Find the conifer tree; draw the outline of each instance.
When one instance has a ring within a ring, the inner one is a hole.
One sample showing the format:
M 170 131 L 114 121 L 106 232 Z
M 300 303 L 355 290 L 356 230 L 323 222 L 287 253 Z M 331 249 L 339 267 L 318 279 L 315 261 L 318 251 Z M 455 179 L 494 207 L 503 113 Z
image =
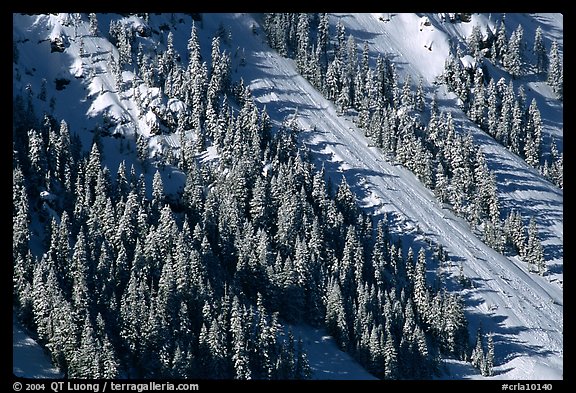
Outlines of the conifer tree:
M 94 13 L 90 13 L 89 16 L 89 31 L 90 35 L 95 36 L 99 35 L 98 34 L 98 19 L 96 14 Z
M 542 121 L 540 112 L 535 99 L 533 99 L 528 110 L 528 118 L 526 124 L 526 133 L 524 149 L 525 160 L 527 164 L 535 168 L 539 167 L 541 154 L 542 132 Z
M 482 41 L 482 33 L 479 25 L 474 25 L 471 32 L 467 39 L 467 44 L 472 56 L 476 58 L 479 57 Z
M 244 380 L 252 378 L 252 373 L 249 364 L 249 357 L 247 352 L 246 343 L 247 341 L 245 329 L 245 310 L 243 310 L 237 297 L 235 296 L 232 303 L 231 318 L 230 325 L 232 336 L 232 359 L 234 371 L 234 379 L 239 379 Z
M 400 377 L 401 373 L 398 360 L 398 351 L 394 342 L 393 336 L 388 328 L 386 331 L 386 337 L 384 347 L 384 356 L 385 364 L 384 379 L 397 379 Z
M 476 343 L 474 348 L 472 352 L 471 359 L 472 365 L 477 368 L 483 373 L 485 366 L 485 356 L 482 342 L 483 338 L 483 334 L 480 326 L 477 331 L 476 339 Z
M 539 73 L 548 72 L 548 55 L 543 41 L 542 30 L 540 26 L 536 28 L 533 47 L 533 51 L 535 58 L 535 63 L 536 72 Z
M 310 46 L 309 33 L 310 28 L 309 23 L 309 17 L 307 13 L 300 13 L 298 17 L 297 30 L 297 42 L 296 61 L 298 69 L 303 76 L 310 77 L 307 75 L 308 59 L 310 55 L 310 51 L 309 46 Z
M 507 68 L 513 77 L 514 78 L 521 76 L 523 72 L 524 56 L 524 48 L 523 27 L 519 24 L 515 31 L 513 32 L 508 44 L 507 52 L 504 59 L 505 64 Z
M 342 294 L 340 289 L 340 285 L 337 281 L 330 284 L 326 304 L 326 323 L 327 331 L 335 337 L 336 342 L 341 349 L 346 350 L 349 343 L 348 330 Z
M 501 19 L 498 26 L 496 31 L 495 48 L 494 54 L 497 60 L 499 60 L 502 62 L 508 50 L 508 39 L 506 31 L 505 18 L 505 13 Z
M 296 357 L 295 375 L 295 379 L 302 380 L 310 379 L 312 375 L 312 370 L 310 366 L 308 361 L 308 357 L 304 349 L 304 345 L 302 339 L 300 338 L 297 343 L 296 352 L 295 359 Z
M 553 39 L 551 46 L 549 54 L 549 66 L 548 70 L 547 81 L 556 95 L 561 101 L 563 98 L 563 64 L 560 55 L 557 41 Z
M 418 255 L 414 275 L 414 301 L 418 314 L 422 321 L 426 320 L 428 316 L 429 300 L 429 294 L 426 283 L 426 256 L 424 248 L 422 248 L 418 251 Z
M 528 229 L 528 233 L 526 249 L 526 259 L 528 263 L 528 267 L 529 271 L 537 271 L 540 275 L 544 275 L 546 271 L 546 266 L 544 257 L 542 244 L 539 238 L 535 218 L 531 217 L 529 222 Z
M 328 63 L 328 55 L 329 33 L 329 22 L 327 13 L 321 13 L 318 27 L 317 48 L 320 55 L 319 61 L 322 72 L 324 74 L 326 70 Z

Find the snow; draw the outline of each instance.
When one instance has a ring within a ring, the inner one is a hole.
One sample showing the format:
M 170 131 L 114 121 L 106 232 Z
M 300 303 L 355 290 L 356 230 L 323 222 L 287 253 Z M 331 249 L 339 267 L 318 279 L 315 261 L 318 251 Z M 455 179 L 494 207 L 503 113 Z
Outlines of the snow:
M 231 29 L 233 37 L 247 37 L 243 43 L 247 62 L 258 67 L 239 68 L 238 72 L 252 91 L 256 101 L 266 105 L 273 119 L 279 122 L 284 118 L 275 111 L 281 108 L 298 108 L 297 121 L 303 130 L 318 130 L 301 132 L 300 138 L 311 150 L 318 166 L 325 165 L 327 175 L 337 184 L 343 174 L 366 209 L 376 214 L 388 212 L 402 218 L 399 222 L 414 222 L 430 238 L 444 245 L 454 261 L 461 261 L 465 274 L 472 279 L 476 287 L 464 294 L 471 331 L 475 332 L 481 322 L 484 331 L 494 332 L 495 341 L 495 359 L 499 378 L 534 379 L 533 373 L 546 365 L 542 371 L 546 377 L 561 378 L 563 367 L 563 290 L 558 284 L 549 281 L 550 275 L 562 280 L 563 210 L 563 193 L 526 166 L 520 159 L 501 146 L 484 138 L 484 149 L 499 178 L 514 178 L 514 184 L 498 186 L 507 203 L 521 208 L 524 216 L 534 215 L 545 238 L 544 247 L 555 256 L 546 258 L 559 267 L 546 278 L 527 272 L 526 264 L 499 254 L 480 241 L 467 224 L 442 208 L 430 192 L 406 169 L 387 163 L 377 149 L 368 148 L 369 142 L 354 124 L 338 115 L 334 106 L 297 73 L 293 61 L 283 58 L 267 48 L 245 29 L 253 23 L 248 15 L 222 15 L 214 18 L 223 19 Z M 418 32 L 418 16 L 409 14 L 395 14 L 387 24 L 368 14 L 347 14 L 340 16 L 348 30 L 370 38 L 369 43 L 375 52 L 393 52 L 404 74 L 410 73 L 415 81 L 421 75 L 428 85 L 442 72 L 445 57 L 448 53 L 448 35 L 437 28 L 430 32 Z M 450 100 L 441 97 L 441 110 L 452 110 L 456 126 L 473 132 L 478 139 L 484 134 L 472 125 L 461 111 L 455 109 Z M 273 80 L 272 87 L 278 100 L 270 102 L 270 92 L 264 86 L 266 80 Z M 435 35 L 435 47 L 431 52 L 424 48 L 423 42 L 430 39 L 429 35 Z M 450 274 L 457 274 L 459 265 L 453 264 Z M 208 15 L 205 19 L 207 26 L 211 20 Z M 434 26 L 439 22 L 431 17 Z
M 368 372 L 346 353 L 341 351 L 337 346 L 333 337 L 326 334 L 323 329 L 319 329 L 304 325 L 289 325 L 285 327 L 285 331 L 290 330 L 293 335 L 295 340 L 302 339 L 304 349 L 307 355 L 308 361 L 312 371 L 312 379 L 319 380 L 376 380 L 378 379 Z
M 266 108 L 274 125 L 279 126 L 291 115 L 303 130 L 298 137 L 309 148 L 318 167 L 324 164 L 327 175 L 338 185 L 343 175 L 363 208 L 378 217 L 386 213 L 393 216 L 396 233 L 405 233 L 419 241 L 423 235 L 445 246 L 452 259 L 449 274 L 458 275 L 460 264 L 475 286 L 463 292 L 472 335 L 481 323 L 483 330 L 495 333 L 495 375 L 490 379 L 563 379 L 563 193 L 517 157 L 488 137 L 467 119 L 455 103 L 454 95 L 434 86 L 434 81 L 442 73 L 451 41 L 466 38 L 474 25 L 494 27 L 501 14 L 473 14 L 469 23 L 450 23 L 444 14 L 365 13 L 361 14 L 330 14 L 331 30 L 339 18 L 359 45 L 368 42 L 372 65 L 378 54 L 389 56 L 396 65 L 401 81 L 409 74 L 415 82 L 422 76 L 429 100 L 436 91 L 440 110 L 451 112 L 457 130 L 471 133 L 475 141 L 481 144 L 490 168 L 495 171 L 501 205 L 506 208 L 517 208 L 525 218 L 534 216 L 543 239 L 549 274 L 543 277 L 528 272 L 526 264 L 516 258 L 503 257 L 482 243 L 467 224 L 442 207 L 409 171 L 388 161 L 351 121 L 339 116 L 334 106 L 297 73 L 294 61 L 281 57 L 266 45 L 263 34 L 253 35 L 252 25 L 261 31 L 259 14 L 205 14 L 201 29 L 203 58 L 210 58 L 210 40 L 220 25 L 231 32 L 233 46 L 221 46 L 231 54 L 238 47 L 243 48 L 247 66 L 239 66 L 240 56 L 232 58 L 233 79 L 242 77 L 258 104 Z M 29 15 L 13 14 L 13 40 L 18 43 L 20 80 L 14 80 L 13 93 L 20 94 L 29 82 L 37 95 L 43 77 L 48 81 L 48 99 L 55 97 L 54 116 L 67 121 L 72 131 L 80 134 L 85 151 L 90 147 L 92 131 L 106 116 L 122 124 L 114 129 L 133 142 L 136 132 L 148 137 L 156 117 L 151 107 L 163 107 L 175 114 L 183 109 L 181 101 L 163 101 L 157 88 L 137 87 L 144 109 L 141 113 L 135 104 L 131 88 L 121 94 L 116 89 L 113 77 L 106 69 L 110 53 L 118 54 L 105 38 L 88 36 L 87 23 L 78 28 L 78 37 L 84 37 L 85 57 L 79 57 L 79 43 L 67 15 Z M 322 331 L 303 326 L 291 326 L 296 336 L 302 336 L 316 379 L 368 379 L 374 378 L 337 347 Z M 37 344 L 14 323 L 14 373 L 25 376 L 56 375 Z M 547 141 L 553 136 L 561 151 L 563 143 L 563 109 L 544 82 L 527 81 L 527 96 L 537 100 L 545 127 L 544 134 Z M 556 39 L 563 54 L 563 18 L 561 14 L 506 14 L 508 33 L 521 21 L 529 49 L 537 26 L 542 28 L 547 39 Z M 103 138 L 105 163 L 114 174 L 121 160 L 140 169 L 134 156 L 118 154 L 119 139 Z M 468 363 L 446 361 L 447 378 L 466 379 L 484 379 Z M 166 192 L 182 190 L 185 177 L 180 171 L 168 167 L 160 169 Z M 173 135 L 150 138 L 151 152 L 160 152 L 164 146 L 179 147 L 179 139 Z M 175 50 L 184 55 L 191 29 L 179 27 L 174 33 Z M 51 53 L 48 38 L 66 36 L 69 44 L 64 53 Z M 137 29 L 156 28 L 135 17 L 122 19 Z M 72 82 L 59 92 L 53 88 L 56 77 L 66 77 Z M 200 158 L 203 162 L 218 159 L 216 147 L 210 147 Z M 118 15 L 99 15 L 99 26 L 103 32 L 110 21 Z M 149 191 L 155 169 L 145 173 Z M 123 72 L 123 79 L 127 82 L 135 78 L 131 72 Z M 42 109 L 50 113 L 47 103 Z
M 419 27 L 421 32 L 425 27 L 430 26 L 431 26 L 431 23 L 428 17 L 426 16 L 424 16 L 420 18 Z
M 48 191 L 41 191 L 40 194 L 40 198 L 43 200 L 51 201 L 57 199 L 56 195 L 53 194 Z
M 475 69 L 476 67 L 476 62 L 473 57 L 469 55 L 466 55 L 461 58 L 460 59 L 461 62 L 465 69 Z
M 198 157 L 200 162 L 203 164 L 207 163 L 212 162 L 219 159 L 220 157 L 219 153 L 218 152 L 217 146 L 212 145 L 212 146 L 207 147 L 205 151 L 201 153 Z
M 43 350 L 24 330 L 13 315 L 13 372 L 15 376 L 29 378 L 62 378 L 60 371 L 53 367 L 49 358 Z
M 167 108 L 175 115 L 179 115 L 179 114 L 187 111 L 185 104 L 180 100 L 173 98 L 172 98 L 168 100 L 167 104 Z
M 150 34 L 149 33 L 150 28 L 147 25 L 142 18 L 133 15 L 123 19 L 121 21 L 125 26 L 129 26 L 132 30 L 140 34 L 142 33 L 146 34 Z

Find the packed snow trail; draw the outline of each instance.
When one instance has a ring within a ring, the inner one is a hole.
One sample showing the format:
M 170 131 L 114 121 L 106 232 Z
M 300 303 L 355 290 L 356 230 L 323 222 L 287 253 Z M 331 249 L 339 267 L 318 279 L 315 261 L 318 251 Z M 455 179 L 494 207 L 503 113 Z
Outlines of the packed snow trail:
M 463 291 L 471 324 L 471 333 L 481 322 L 484 332 L 494 332 L 496 359 L 495 378 L 533 379 L 538 377 L 537 369 L 546 367 L 545 379 L 561 379 L 563 371 L 563 295 L 560 287 L 535 274 L 527 273 L 525 267 L 489 248 L 472 233 L 466 223 L 441 207 L 432 194 L 407 169 L 387 163 L 379 149 L 369 147 L 369 142 L 353 123 L 339 116 L 334 107 L 302 77 L 297 72 L 293 61 L 283 58 L 267 47 L 262 36 L 252 34 L 250 27 L 257 23 L 247 14 L 206 16 L 205 23 L 216 17 L 230 28 L 232 34 L 245 49 L 246 62 L 250 67 L 238 67 L 237 71 L 251 90 L 256 101 L 267 106 L 269 114 L 278 123 L 297 112 L 296 118 L 303 131 L 301 139 L 311 150 L 319 165 L 324 163 L 327 173 L 337 184 L 343 174 L 364 207 L 376 214 L 391 212 L 406 218 L 399 229 L 404 232 L 414 232 L 416 224 L 426 236 L 443 245 L 454 260 L 461 261 L 464 273 L 475 283 L 473 289 Z M 510 367 L 509 362 L 517 358 L 521 359 L 522 367 Z

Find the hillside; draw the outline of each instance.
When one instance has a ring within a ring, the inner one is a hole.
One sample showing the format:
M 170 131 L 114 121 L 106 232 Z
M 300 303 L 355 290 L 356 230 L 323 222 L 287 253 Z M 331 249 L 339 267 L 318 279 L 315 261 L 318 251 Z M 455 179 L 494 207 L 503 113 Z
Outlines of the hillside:
M 440 113 L 450 113 L 458 134 L 468 134 L 481 149 L 494 176 L 502 216 L 515 209 L 526 219 L 533 216 L 542 245 L 547 270 L 545 275 L 536 275 L 518 255 L 504 255 L 483 243 L 480 232 L 438 200 L 413 173 L 381 151 L 356 123 L 353 111 L 345 114 L 299 73 L 296 62 L 271 49 L 266 39 L 263 15 L 237 14 L 202 14 L 200 22 L 195 20 L 202 62 L 214 58 L 212 37 L 219 36 L 223 59 L 228 54 L 231 83 L 245 85 L 260 112 L 265 108 L 274 135 L 287 127 L 297 130 L 294 142 L 309 156 L 315 170 L 323 170 L 326 180 L 336 188 L 343 178 L 361 209 L 374 224 L 384 219 L 393 238 L 405 249 L 428 249 L 428 283 L 434 283 L 439 272 L 443 274 L 447 289 L 462 296 L 471 345 L 479 326 L 494 338 L 494 376 L 480 377 L 479 371 L 452 357 L 434 378 L 556 379 L 563 379 L 563 192 L 518 156 L 487 135 L 463 111 L 456 95 L 439 82 L 452 42 L 463 42 L 470 34 L 474 25 L 494 27 L 502 15 L 472 15 L 470 22 L 449 23 L 439 14 L 329 14 L 330 31 L 334 32 L 340 22 L 361 48 L 366 41 L 371 65 L 383 53 L 395 64 L 399 80 L 422 80 L 427 106 L 435 95 Z M 206 138 L 206 146 L 198 146 L 201 137 L 194 125 L 176 132 L 176 125 L 198 101 L 183 94 L 166 95 L 166 86 L 149 86 L 135 56 L 137 42 L 149 55 L 171 46 L 180 63 L 187 66 L 193 15 L 149 15 L 148 20 L 140 16 L 98 15 L 96 35 L 87 15 L 14 15 L 13 33 L 15 50 L 13 95 L 26 97 L 26 85 L 31 87 L 34 114 L 50 113 L 58 121 L 65 119 L 69 129 L 79 137 L 85 154 L 90 152 L 95 133 L 100 137 L 102 164 L 113 175 L 122 161 L 143 177 L 146 198 L 154 198 L 155 172 L 160 176 L 166 200 L 177 200 L 189 182 L 191 168 L 164 159 L 171 154 L 185 154 L 179 132 L 196 144 L 194 159 L 200 166 L 219 168 L 204 177 L 203 203 L 208 200 L 207 195 L 235 184 L 208 180 L 233 171 L 239 161 L 217 142 L 218 134 Z M 371 375 L 358 367 L 349 354 L 341 351 L 343 342 L 333 343 L 332 332 L 311 329 L 301 318 L 294 330 L 300 338 L 314 378 L 366 379 Z M 514 80 L 515 87 L 524 86 L 528 101 L 536 100 L 543 122 L 542 138 L 543 150 L 549 151 L 552 138 L 562 152 L 563 106 L 543 79 L 527 75 Z M 524 15 L 508 14 L 505 19 L 510 32 L 519 24 L 523 25 L 528 48 L 532 47 L 536 26 L 540 26 L 547 42 L 556 38 L 562 54 L 563 17 L 549 14 Z M 112 21 L 135 33 L 131 65 L 124 64 L 120 71 L 114 71 L 121 55 L 118 44 L 112 46 L 108 29 Z M 46 225 L 32 207 L 29 249 L 41 259 Z M 345 260 L 348 235 L 343 224 L 333 247 L 338 260 Z M 262 153 L 261 172 L 281 176 L 283 165 L 274 163 L 270 153 Z M 285 252 L 279 247 L 279 254 L 295 261 L 300 241 L 287 239 Z M 450 257 L 442 266 L 431 257 L 436 245 L 441 245 Z M 60 198 L 57 186 L 49 194 L 29 195 L 30 200 L 49 200 L 50 195 Z M 48 203 L 48 216 L 60 220 L 62 209 Z M 239 303 L 248 309 L 257 302 L 249 293 Z M 241 99 L 231 105 L 233 113 L 244 113 Z M 331 353 L 331 362 L 327 370 L 321 354 Z M 174 215 L 190 209 L 173 203 Z M 507 76 L 505 71 L 493 66 L 493 75 Z M 457 284 L 463 275 L 470 281 L 467 287 Z M 426 338 L 432 352 L 434 337 L 431 332 Z M 158 273 L 160 287 L 165 271 L 161 264 Z M 214 281 L 215 292 L 228 290 Z M 254 229 L 252 244 L 262 241 Z M 370 256 L 372 243 L 369 239 L 364 246 Z M 223 234 L 227 226 L 219 221 L 218 227 Z M 212 318 L 199 306 L 207 322 Z M 325 283 L 329 297 L 333 284 Z M 190 223 L 202 223 L 198 218 L 190 218 Z M 211 248 L 225 247 L 211 241 Z M 143 142 L 146 147 L 144 160 L 141 151 Z M 344 221 L 351 226 L 355 216 Z M 289 327 L 289 319 L 280 323 Z M 364 277 L 370 284 L 375 278 Z M 187 98 L 194 104 L 187 108 Z

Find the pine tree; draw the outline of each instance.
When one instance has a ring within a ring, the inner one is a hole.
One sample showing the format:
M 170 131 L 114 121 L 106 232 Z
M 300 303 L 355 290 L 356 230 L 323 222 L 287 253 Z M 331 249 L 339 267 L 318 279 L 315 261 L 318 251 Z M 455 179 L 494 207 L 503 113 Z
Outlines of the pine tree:
M 449 201 L 448 187 L 449 183 L 445 173 L 444 167 L 441 162 L 439 162 L 435 172 L 435 184 L 434 193 L 438 199 L 441 203 L 445 203 Z
M 140 253 L 136 252 L 135 261 L 138 265 L 133 266 L 130 276 L 130 280 L 122 297 L 120 311 L 121 321 L 120 336 L 123 340 L 129 353 L 128 357 L 138 365 L 138 360 L 145 350 L 145 345 L 143 338 L 146 329 L 148 329 L 146 319 L 150 312 L 150 292 L 145 280 L 145 278 L 137 258 Z
M 504 231 L 509 243 L 518 254 L 523 258 L 526 256 L 526 230 L 521 217 L 520 213 L 516 211 L 512 211 L 507 218 L 504 224 Z
M 253 190 L 252 198 L 249 202 L 250 210 L 250 214 L 255 227 L 269 228 L 272 222 L 272 213 L 271 204 L 272 202 L 270 194 L 269 182 L 265 179 L 261 177 L 257 177 Z
M 345 311 L 344 307 L 344 303 L 339 283 L 337 281 L 329 284 L 328 294 L 326 302 L 326 326 L 328 333 L 334 336 L 338 346 L 344 350 L 348 348 L 349 343 L 348 330 Z
M 154 225 L 158 222 L 159 216 L 160 211 L 164 208 L 166 202 L 165 200 L 163 180 L 158 169 L 154 174 L 152 185 L 152 198 L 150 206 L 150 212 L 151 216 L 150 219 L 150 223 Z
M 495 46 L 494 54 L 496 59 L 503 62 L 505 56 L 508 51 L 508 40 L 506 31 L 505 20 L 505 14 L 504 14 L 497 28 L 496 34 L 496 38 L 494 48 Z
M 409 73 L 405 78 L 402 90 L 402 92 L 401 101 L 402 105 L 409 107 L 413 104 L 412 98 L 411 87 L 411 77 Z
M 92 287 L 92 275 L 90 269 L 90 263 L 85 234 L 82 229 L 78 234 L 74 248 L 69 270 L 72 278 L 72 304 L 75 310 L 76 315 L 81 321 L 85 316 L 90 311 L 89 307 L 92 301 L 90 294 Z
M 13 255 L 14 262 L 20 256 L 22 259 L 26 254 L 29 248 L 29 244 L 30 237 L 29 226 L 30 218 L 28 193 L 24 184 L 24 176 L 19 165 L 13 170 Z
M 118 94 L 122 93 L 123 89 L 123 77 L 122 70 L 121 66 L 114 56 L 114 52 L 110 52 L 110 56 L 107 63 L 108 69 L 110 69 L 114 78 L 115 87 Z M 104 84 L 102 84 L 102 94 L 104 91 Z
M 483 347 L 482 343 L 483 335 L 481 327 L 479 327 L 477 331 L 476 339 L 476 343 L 474 348 L 472 352 L 471 359 L 472 365 L 477 368 L 483 373 L 485 366 L 485 356 Z
M 247 343 L 247 339 L 245 329 L 245 316 L 246 310 L 241 306 L 237 296 L 235 296 L 232 303 L 230 327 L 232 335 L 232 359 L 234 371 L 234 379 L 246 380 L 252 378 L 252 373 L 249 364 L 249 357 L 246 349 Z
M 487 344 L 487 351 L 485 359 L 485 367 L 482 373 L 483 375 L 488 376 L 492 376 L 493 374 L 494 360 L 494 346 L 493 335 L 491 332 L 489 335 L 488 333 Z
M 89 32 L 91 36 L 97 36 L 98 34 L 98 22 L 97 15 L 94 13 L 89 13 Z
M 335 196 L 335 200 L 336 206 L 342 213 L 347 223 L 353 223 L 358 215 L 359 211 L 357 205 L 355 196 L 352 192 L 347 182 L 345 177 L 343 175 L 340 185 L 339 185 Z
M 295 342 L 293 334 L 291 330 L 289 330 L 287 335 L 287 339 L 282 343 L 278 361 L 276 367 L 278 375 L 278 379 L 282 379 L 284 380 L 291 379 L 295 379 L 296 364 L 295 353 Z
M 32 284 L 33 279 L 32 275 L 33 271 L 34 258 L 29 250 L 25 256 L 20 255 L 14 256 L 13 277 L 13 291 L 14 301 L 17 306 L 16 312 L 20 319 L 23 323 L 31 325 L 34 317 L 33 313 Z
M 487 114 L 487 133 L 493 137 L 496 135 L 498 126 L 498 117 L 499 113 L 498 108 L 498 97 L 496 88 L 496 84 L 492 78 L 487 87 L 487 103 L 488 107 Z
M 540 26 L 536 28 L 533 48 L 533 52 L 535 57 L 535 67 L 537 73 L 544 73 L 548 71 L 548 55 L 543 41 L 542 30 Z
M 535 99 L 533 99 L 528 110 L 528 119 L 526 123 L 526 135 L 524 149 L 525 159 L 526 163 L 535 168 L 539 167 L 541 154 L 542 132 L 542 121 L 540 112 Z
M 414 341 L 416 348 L 417 362 L 420 366 L 416 374 L 418 379 L 423 379 L 430 378 L 431 368 L 430 356 L 427 342 L 423 331 L 421 327 L 417 326 L 414 331 Z
M 537 230 L 535 218 L 531 217 L 529 222 L 527 243 L 526 250 L 526 258 L 528 263 L 528 267 L 529 271 L 537 271 L 540 275 L 544 275 L 546 271 L 546 265 L 543 253 L 543 248 Z
M 29 176 L 30 182 L 30 191 L 31 195 L 37 195 L 42 191 L 46 189 L 46 182 L 44 176 L 48 170 L 48 162 L 46 152 L 46 145 L 40 132 L 34 129 L 30 129 L 28 132 L 28 154 L 30 166 L 30 172 Z
M 480 54 L 480 52 L 482 41 L 482 33 L 479 25 L 474 25 L 470 34 L 467 39 L 468 48 L 470 52 L 473 57 L 478 58 Z
M 319 60 L 321 69 L 323 74 L 325 73 L 328 63 L 328 54 L 329 32 L 329 22 L 327 13 L 320 13 L 320 20 L 318 28 L 317 46 L 320 56 Z
M 207 95 L 206 97 L 207 103 L 212 103 L 213 105 L 217 105 L 217 98 L 221 96 L 229 87 L 230 83 L 230 56 L 225 52 L 220 52 L 220 41 L 219 37 L 214 37 L 212 43 L 212 48 L 210 80 L 207 89 Z
M 325 77 L 324 92 L 326 96 L 329 100 L 334 101 L 339 97 L 342 88 L 341 73 L 342 66 L 338 57 L 336 57 L 328 64 L 326 73 Z
M 336 25 L 336 40 L 334 50 L 334 57 L 344 64 L 345 60 L 346 49 L 345 42 L 346 30 L 341 18 L 339 19 Z
M 401 374 L 398 358 L 398 351 L 394 343 L 394 339 L 390 330 L 386 328 L 386 337 L 384 347 L 384 358 L 385 364 L 384 379 L 398 379 Z
M 307 354 L 304 349 L 304 345 L 302 340 L 303 339 L 299 338 L 297 344 L 295 356 L 296 365 L 295 368 L 295 379 L 302 380 L 311 379 L 312 375 L 312 370 L 309 363 Z
M 310 77 L 307 75 L 308 59 L 310 55 L 309 44 L 310 46 L 309 37 L 309 15 L 306 13 L 300 13 L 298 17 L 297 30 L 297 46 L 296 59 L 297 67 L 300 73 L 305 77 Z
M 550 176 L 555 184 L 559 187 L 563 189 L 563 154 L 558 152 L 558 148 L 554 139 L 553 138 L 551 145 L 551 162 L 552 162 L 550 170 Z
M 474 96 L 469 115 L 471 120 L 473 121 L 481 127 L 485 126 L 484 125 L 484 112 L 486 104 L 483 73 L 482 73 L 480 68 L 475 71 L 474 80 Z
M 352 90 L 353 92 L 352 86 L 352 82 L 349 74 L 343 74 L 342 77 L 342 86 L 339 93 L 338 97 L 336 99 L 336 103 L 338 106 L 340 113 L 345 113 L 348 108 L 349 110 L 352 106 Z M 343 67 L 343 71 L 345 72 L 346 67 Z
M 513 104 L 514 98 L 513 91 L 507 91 L 502 99 L 501 106 L 500 117 L 497 128 L 496 132 L 495 139 L 505 146 L 509 146 L 510 133 L 512 122 L 512 116 Z
M 425 107 L 425 98 L 423 84 L 423 78 L 419 78 L 419 82 L 416 91 L 414 100 L 415 108 L 418 112 L 423 112 Z
M 32 306 L 33 322 L 40 342 L 46 342 L 49 338 L 50 331 L 49 326 L 49 317 L 53 304 L 54 298 L 48 289 L 55 290 L 56 284 L 56 277 L 52 268 L 50 268 L 48 260 L 48 255 L 44 254 L 40 260 L 33 266 L 32 289 Z M 53 284 L 53 288 L 50 288 L 47 283 Z M 49 282 L 47 278 L 53 279 Z
M 519 156 L 521 152 L 521 143 L 524 138 L 524 118 L 519 101 L 515 99 L 514 106 L 512 112 L 512 121 L 511 125 L 509 143 L 511 151 Z
M 551 45 L 549 57 L 549 66 L 548 70 L 547 81 L 550 86 L 555 94 L 557 95 L 558 99 L 563 100 L 563 65 L 562 60 L 559 53 L 558 42 L 555 40 L 553 40 Z
M 117 171 L 114 185 L 113 198 L 113 202 L 125 202 L 129 192 L 130 188 L 125 160 L 122 160 L 119 165 Z
M 195 23 L 193 23 L 191 29 L 190 37 L 187 44 L 188 56 L 189 66 L 194 68 L 199 66 L 202 60 L 200 50 L 200 46 L 197 29 Z M 215 66 L 215 64 L 212 65 Z
M 62 370 L 66 373 L 73 374 L 67 369 L 72 365 L 80 347 L 80 340 L 77 323 L 74 319 L 74 315 L 73 310 L 69 302 L 63 298 L 62 294 L 54 285 L 55 279 L 54 275 L 49 274 L 47 282 L 47 287 L 49 295 L 53 300 L 53 304 L 49 318 L 48 324 L 51 326 L 52 332 L 46 345 L 52 355 L 53 362 Z
M 102 353 L 100 357 L 102 362 L 102 371 L 101 378 L 106 379 L 113 379 L 118 377 L 119 373 L 119 367 L 120 365 L 108 335 L 105 335 L 103 340 L 102 349 Z
M 504 59 L 506 67 L 513 77 L 513 78 L 517 78 L 523 74 L 524 54 L 523 48 L 525 44 L 523 37 L 523 30 L 522 25 L 518 25 L 518 26 L 510 38 L 508 46 L 508 50 Z
M 468 322 L 464 313 L 464 308 L 463 301 L 460 295 L 454 294 L 447 294 L 443 291 L 442 296 L 446 316 L 444 317 L 441 314 L 440 318 L 444 318 L 444 330 L 440 336 L 442 342 L 449 354 L 453 355 L 462 360 L 466 360 L 469 344 Z
M 68 370 L 70 378 L 102 378 L 100 367 L 100 349 L 97 344 L 92 324 L 88 316 L 86 316 L 82 332 L 80 344 L 77 352 L 75 353 Z
M 418 256 L 414 274 L 414 303 L 420 320 L 425 321 L 428 317 L 428 310 L 430 301 L 426 281 L 426 256 L 424 248 L 420 248 L 418 252 Z

